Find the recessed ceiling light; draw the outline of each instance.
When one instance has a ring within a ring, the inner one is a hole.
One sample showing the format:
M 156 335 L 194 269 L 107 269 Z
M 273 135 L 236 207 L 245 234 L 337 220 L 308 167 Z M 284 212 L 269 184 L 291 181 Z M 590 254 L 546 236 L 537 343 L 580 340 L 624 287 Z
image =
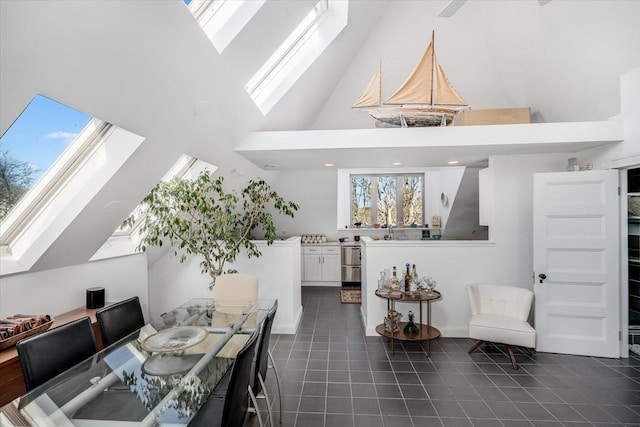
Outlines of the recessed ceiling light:
M 459 161 L 455 160 L 451 160 L 453 161 L 448 161 L 449 166 L 450 165 L 454 165 L 459 163 Z
M 324 166 L 327 167 L 332 167 L 335 165 L 332 163 L 325 163 Z
M 399 166 L 403 164 L 400 162 L 393 162 L 392 165 L 395 166 Z
M 277 166 L 266 164 L 262 167 L 265 169 L 275 169 L 276 167 Z

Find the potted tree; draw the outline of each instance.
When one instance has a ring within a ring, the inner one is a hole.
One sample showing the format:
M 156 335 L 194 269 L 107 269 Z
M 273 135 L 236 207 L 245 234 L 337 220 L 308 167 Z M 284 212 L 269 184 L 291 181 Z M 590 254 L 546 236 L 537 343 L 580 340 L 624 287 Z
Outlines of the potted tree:
M 241 249 L 245 249 L 248 257 L 257 257 L 261 255 L 257 245 L 252 240 L 254 231 L 262 230 L 267 244 L 272 244 L 278 234 L 273 221 L 273 212 L 291 217 L 300 208 L 297 204 L 285 200 L 262 179 L 250 180 L 240 193 L 233 191 L 226 192 L 223 187 L 223 177 L 212 177 L 210 172 L 205 170 L 194 179 L 175 178 L 169 181 L 158 183 L 143 200 L 141 206 L 144 217 L 139 231 L 143 237 L 137 249 L 142 251 L 151 246 L 162 246 L 168 240 L 172 245 L 173 254 L 178 257 L 180 262 L 184 262 L 190 254 L 199 255 L 202 259 L 200 263 L 202 274 L 208 273 L 212 279 L 210 287 L 214 286 L 216 277 L 225 272 L 225 265 L 235 260 Z M 129 218 L 127 222 L 132 223 L 135 218 Z

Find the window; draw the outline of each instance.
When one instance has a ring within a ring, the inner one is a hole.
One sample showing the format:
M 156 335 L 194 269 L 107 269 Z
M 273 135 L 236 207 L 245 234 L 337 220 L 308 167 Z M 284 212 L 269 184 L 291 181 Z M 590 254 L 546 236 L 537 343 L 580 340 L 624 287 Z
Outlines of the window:
M 424 203 L 424 174 L 388 174 L 378 175 L 372 174 L 370 175 L 351 175 L 351 225 L 359 223 L 363 226 L 370 226 L 377 223 L 383 225 L 396 225 L 400 223 L 422 225 L 424 221 L 423 209 Z
M 265 63 L 247 83 L 245 88 L 261 111 L 265 116 L 338 35 L 347 24 L 348 8 L 348 1 L 342 0 L 320 0 L 312 10 L 275 51 Z
M 92 261 L 102 259 L 131 254 L 136 253 L 136 248 L 143 236 L 139 233 L 143 222 L 145 213 L 141 205 L 138 205 L 129 216 L 128 220 L 115 230 L 112 234 L 102 246 L 91 258 Z M 205 169 L 214 172 L 218 167 L 187 155 L 183 154 L 162 178 L 161 181 L 168 181 L 175 177 L 179 177 L 189 179 L 194 179 Z
M 212 42 L 218 53 L 222 53 L 231 42 L 264 4 L 267 0 L 184 0 L 192 14 L 207 36 Z
M 74 149 L 78 145 L 73 143 L 91 119 L 90 116 L 41 95 L 36 95 L 17 119 L 0 139 L 0 220 L 4 219 L 11 210 L 48 170 L 67 148 Z

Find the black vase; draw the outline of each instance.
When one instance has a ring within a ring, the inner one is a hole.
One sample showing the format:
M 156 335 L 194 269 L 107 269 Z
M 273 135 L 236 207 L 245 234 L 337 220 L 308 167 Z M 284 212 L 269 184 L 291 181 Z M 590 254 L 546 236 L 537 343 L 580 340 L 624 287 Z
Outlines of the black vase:
M 408 321 L 404 328 L 405 335 L 406 334 L 418 334 L 419 330 L 418 326 L 414 323 L 414 315 L 411 311 L 408 314 Z

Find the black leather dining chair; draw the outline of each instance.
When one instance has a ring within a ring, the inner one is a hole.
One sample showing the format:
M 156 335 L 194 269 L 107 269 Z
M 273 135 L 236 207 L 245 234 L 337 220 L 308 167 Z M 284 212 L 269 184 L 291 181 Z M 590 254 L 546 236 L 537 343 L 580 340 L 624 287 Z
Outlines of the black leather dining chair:
M 226 393 L 222 396 L 212 393 L 205 402 L 190 423 L 188 427 L 242 427 L 248 410 L 249 398 L 255 406 L 255 399 L 250 384 L 252 372 L 251 368 L 255 353 L 256 344 L 258 339 L 259 332 L 258 328 L 250 337 L 238 353 L 233 364 Z M 259 426 L 263 425 L 258 411 Z
M 267 406 L 271 423 L 273 425 L 273 418 L 271 412 L 271 404 L 264 382 L 266 378 L 267 368 L 273 369 L 276 381 L 279 403 L 279 422 L 282 423 L 282 394 L 279 377 L 275 366 L 275 362 L 269 348 L 270 337 L 273 323 L 278 307 L 277 299 L 264 320 L 260 330 L 260 335 L 257 346 L 255 364 L 251 384 L 252 390 L 257 399 L 262 390 Z
M 94 355 L 97 351 L 96 343 L 89 317 L 84 317 L 23 340 L 17 343 L 16 347 L 24 378 L 27 391 L 29 391 L 82 361 Z
M 139 299 L 137 296 L 119 302 L 104 308 L 96 312 L 96 318 L 104 347 L 108 346 L 120 340 L 145 325 L 144 318 Z

